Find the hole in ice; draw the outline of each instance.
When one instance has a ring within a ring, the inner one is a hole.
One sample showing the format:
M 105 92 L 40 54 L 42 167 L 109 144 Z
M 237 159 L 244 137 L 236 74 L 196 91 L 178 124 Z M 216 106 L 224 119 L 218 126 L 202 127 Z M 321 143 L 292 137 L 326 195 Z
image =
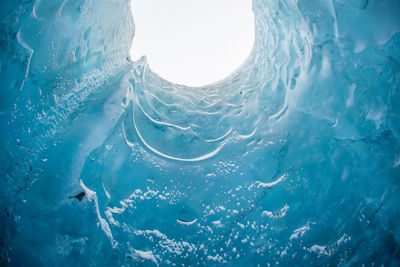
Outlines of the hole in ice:
M 166 1 L 154 0 L 132 0 L 132 10 L 136 28 L 131 51 L 131 60 L 137 60 L 145 54 L 151 69 L 163 78 L 169 81 L 190 86 L 200 86 L 209 84 L 225 78 L 239 67 L 250 54 L 254 41 L 254 19 L 251 0 L 170 0 Z

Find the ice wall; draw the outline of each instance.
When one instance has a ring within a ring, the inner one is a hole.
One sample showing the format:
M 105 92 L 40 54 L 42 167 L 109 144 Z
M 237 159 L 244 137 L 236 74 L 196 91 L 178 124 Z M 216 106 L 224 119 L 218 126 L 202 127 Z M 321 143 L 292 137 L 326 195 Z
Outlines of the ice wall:
M 149 68 L 144 57 L 136 62 L 129 62 L 129 52 L 134 30 L 128 1 L 7 1 L 1 8 L 0 97 L 1 156 L 0 205 L 0 263 L 10 265 L 182 265 L 255 265 L 280 264 L 286 266 L 298 265 L 379 264 L 398 265 L 400 234 L 399 211 L 400 141 L 400 6 L 398 1 L 253 1 L 256 30 L 256 41 L 251 55 L 235 73 L 221 82 L 198 88 L 180 86 L 163 80 Z M 69 197 L 82 191 L 86 193 L 82 201 Z
M 1 150 L 0 159 L 1 163 L 0 200 L 3 213 L 1 215 L 1 244 L 1 262 L 9 260 L 8 252 L 14 247 L 4 240 L 12 240 L 12 232 L 25 224 L 16 223 L 16 211 L 19 203 L 23 200 L 25 191 L 30 189 L 33 182 L 43 174 L 43 167 L 48 157 L 49 150 L 57 147 L 65 136 L 71 123 L 87 109 L 98 104 L 95 96 L 111 94 L 107 84 L 120 77 L 128 66 L 129 51 L 134 32 L 133 22 L 128 9 L 130 1 L 2 1 L 0 11 L 1 50 L 0 55 L 0 104 Z

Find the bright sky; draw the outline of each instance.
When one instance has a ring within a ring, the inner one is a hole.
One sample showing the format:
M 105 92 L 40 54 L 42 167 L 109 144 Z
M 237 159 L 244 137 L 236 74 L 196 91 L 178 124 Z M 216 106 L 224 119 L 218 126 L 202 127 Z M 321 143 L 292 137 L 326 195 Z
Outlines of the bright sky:
M 252 0 L 132 0 L 132 9 L 136 30 L 131 53 L 132 60 L 138 60 L 141 56 L 146 55 L 151 69 L 168 81 L 191 86 L 197 86 L 206 85 L 224 78 L 238 68 L 250 54 L 254 41 L 254 18 L 251 6 Z

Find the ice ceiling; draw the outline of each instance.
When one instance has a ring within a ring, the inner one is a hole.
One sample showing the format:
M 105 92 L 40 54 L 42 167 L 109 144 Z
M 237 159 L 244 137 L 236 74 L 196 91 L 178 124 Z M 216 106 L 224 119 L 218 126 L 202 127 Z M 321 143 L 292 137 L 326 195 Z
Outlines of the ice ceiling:
M 252 0 L 254 39 L 252 46 L 222 80 L 196 88 L 168 79 L 154 69 L 151 56 L 132 61 L 130 51 L 135 51 L 135 28 L 129 0 L 16 0 L 1 2 L 0 17 L 0 265 L 23 266 L 174 266 L 313 265 L 377 265 L 398 266 L 400 262 L 400 186 L 400 3 L 396 0 L 381 1 L 373 0 L 286 0 Z M 181 13 L 178 8 L 165 7 L 164 11 Z M 213 56 L 212 63 L 204 71 L 211 70 L 218 61 Z M 149 14 L 147 20 L 164 18 Z

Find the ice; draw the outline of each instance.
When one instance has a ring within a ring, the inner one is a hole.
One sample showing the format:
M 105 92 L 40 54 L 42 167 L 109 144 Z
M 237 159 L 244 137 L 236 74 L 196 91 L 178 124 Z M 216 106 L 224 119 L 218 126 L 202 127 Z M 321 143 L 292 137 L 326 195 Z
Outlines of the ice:
M 219 82 L 195 88 L 176 84 L 161 78 L 143 58 L 131 61 L 130 51 L 135 30 L 129 0 L 83 1 L 54 0 L 22 1 L 1 2 L 0 16 L 0 266 L 125 266 L 158 265 L 197 266 L 224 264 L 231 266 L 279 264 L 283 266 L 304 265 L 373 265 L 398 266 L 400 237 L 400 145 L 400 2 L 395 0 L 381 1 L 253 0 L 255 34 L 254 47 L 247 59 L 235 72 Z M 82 200 L 72 197 L 84 192 Z

